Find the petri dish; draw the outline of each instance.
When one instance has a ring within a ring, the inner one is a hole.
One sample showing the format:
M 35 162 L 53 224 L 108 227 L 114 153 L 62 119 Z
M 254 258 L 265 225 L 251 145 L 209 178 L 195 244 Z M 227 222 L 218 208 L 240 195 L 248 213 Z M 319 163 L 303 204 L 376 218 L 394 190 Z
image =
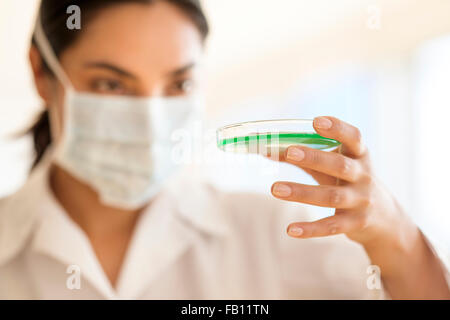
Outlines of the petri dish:
M 342 144 L 338 141 L 320 136 L 314 129 L 313 124 L 313 120 L 305 119 L 282 119 L 280 120 L 269 120 L 253 121 L 233 124 L 222 127 L 217 130 L 217 145 L 219 149 L 226 152 L 243 153 L 254 153 L 266 155 L 270 155 L 277 151 L 281 155 L 290 145 L 300 145 L 324 151 L 331 151 L 336 149 Z

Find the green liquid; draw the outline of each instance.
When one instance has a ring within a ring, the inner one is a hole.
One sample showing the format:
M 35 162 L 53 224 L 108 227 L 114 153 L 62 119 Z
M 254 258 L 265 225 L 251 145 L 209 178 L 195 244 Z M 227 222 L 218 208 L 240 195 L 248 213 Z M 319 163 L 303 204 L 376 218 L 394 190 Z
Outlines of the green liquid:
M 300 145 L 320 150 L 329 151 L 336 148 L 341 144 L 338 141 L 320 136 L 316 133 L 260 133 L 250 135 L 225 139 L 218 141 L 218 148 L 226 152 L 247 153 L 257 153 L 272 152 L 278 149 L 279 152 L 283 152 L 288 147 L 292 145 Z

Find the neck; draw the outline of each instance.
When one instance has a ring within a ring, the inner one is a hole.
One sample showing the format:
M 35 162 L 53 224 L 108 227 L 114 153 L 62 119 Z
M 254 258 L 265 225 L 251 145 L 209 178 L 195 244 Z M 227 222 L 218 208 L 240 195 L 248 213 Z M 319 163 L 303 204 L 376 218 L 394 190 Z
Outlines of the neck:
M 105 237 L 115 234 L 131 234 L 142 209 L 136 210 L 124 210 L 111 207 L 105 205 L 100 202 L 98 194 L 90 187 L 75 178 L 66 171 L 57 165 L 53 164 L 50 169 L 50 186 L 56 197 L 67 213 L 86 233 L 91 238 Z

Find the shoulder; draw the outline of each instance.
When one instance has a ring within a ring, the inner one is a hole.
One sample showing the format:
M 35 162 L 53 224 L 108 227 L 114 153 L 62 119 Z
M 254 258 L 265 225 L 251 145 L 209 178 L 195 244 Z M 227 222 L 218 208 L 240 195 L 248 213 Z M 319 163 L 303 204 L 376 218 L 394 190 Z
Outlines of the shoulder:
M 42 176 L 39 171 L 35 173 L 25 183 L 20 189 L 13 194 L 0 200 L 0 266 L 17 254 L 24 246 L 31 232 L 39 212 L 43 189 L 41 185 Z
M 5 228 L 14 226 L 24 219 L 23 215 L 26 214 L 22 209 L 29 201 L 28 196 L 32 194 L 25 184 L 24 186 L 14 193 L 1 199 L 0 200 L 0 236 L 5 235 Z

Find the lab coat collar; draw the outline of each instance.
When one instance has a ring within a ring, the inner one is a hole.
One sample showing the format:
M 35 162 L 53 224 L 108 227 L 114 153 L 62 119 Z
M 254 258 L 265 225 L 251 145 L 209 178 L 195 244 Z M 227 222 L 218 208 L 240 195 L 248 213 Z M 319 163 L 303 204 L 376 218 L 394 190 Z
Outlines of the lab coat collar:
M 94 252 L 86 235 L 69 217 L 59 205 L 55 199 L 51 199 L 53 196 L 49 189 L 40 200 L 46 204 L 40 208 L 45 211 L 45 215 L 40 215 L 37 220 L 31 239 L 31 251 L 41 253 L 51 257 L 63 263 L 67 266 L 75 265 L 80 268 L 82 277 L 87 280 L 105 297 L 111 299 L 116 297 L 113 289 L 96 257 Z
M 53 196 L 48 183 L 48 174 L 51 162 L 51 149 L 45 155 L 38 166 L 33 171 L 24 186 L 16 193 L 6 200 L 6 205 L 1 207 L 0 218 L 0 266 L 6 263 L 22 252 L 26 246 L 34 253 L 42 253 L 67 265 L 76 265 L 80 267 L 83 276 L 106 298 L 114 298 L 114 292 L 101 268 L 98 264 L 87 238 L 80 228 L 71 220 Z
M 121 297 L 129 297 L 138 298 L 148 286 L 169 264 L 176 263 L 176 259 L 198 239 L 206 236 L 210 239 L 223 237 L 229 234 L 230 228 L 225 217 L 223 209 L 218 205 L 214 190 L 210 189 L 195 169 L 187 167 L 174 177 L 166 186 L 164 191 L 160 193 L 149 210 L 142 216 L 134 235 L 119 277 L 117 288 Z
M 201 167 L 191 166 L 183 169 L 172 179 L 166 189 L 167 194 L 172 200 L 176 208 L 175 212 L 179 213 L 179 218 L 184 220 L 204 233 L 213 236 L 227 236 L 230 232 L 230 227 L 225 210 L 220 204 L 222 193 L 209 183 L 203 175 Z
M 168 182 L 165 188 L 158 196 L 152 205 L 142 215 L 127 252 L 115 292 L 98 262 L 86 236 L 82 231 L 67 215 L 54 198 L 48 184 L 48 171 L 51 157 L 48 152 L 42 162 L 33 172 L 26 184 L 2 206 L 0 216 L 0 266 L 19 254 L 30 240 L 32 250 L 48 254 L 67 265 L 74 264 L 79 266 L 84 277 L 106 298 L 124 298 L 137 297 L 149 283 L 153 279 L 188 248 L 200 233 L 211 237 L 224 236 L 230 231 L 223 212 L 217 202 L 214 190 L 207 187 L 201 179 L 195 178 L 192 169 L 183 170 Z M 63 246 L 60 239 L 65 239 Z M 89 248 L 84 251 L 79 248 Z

